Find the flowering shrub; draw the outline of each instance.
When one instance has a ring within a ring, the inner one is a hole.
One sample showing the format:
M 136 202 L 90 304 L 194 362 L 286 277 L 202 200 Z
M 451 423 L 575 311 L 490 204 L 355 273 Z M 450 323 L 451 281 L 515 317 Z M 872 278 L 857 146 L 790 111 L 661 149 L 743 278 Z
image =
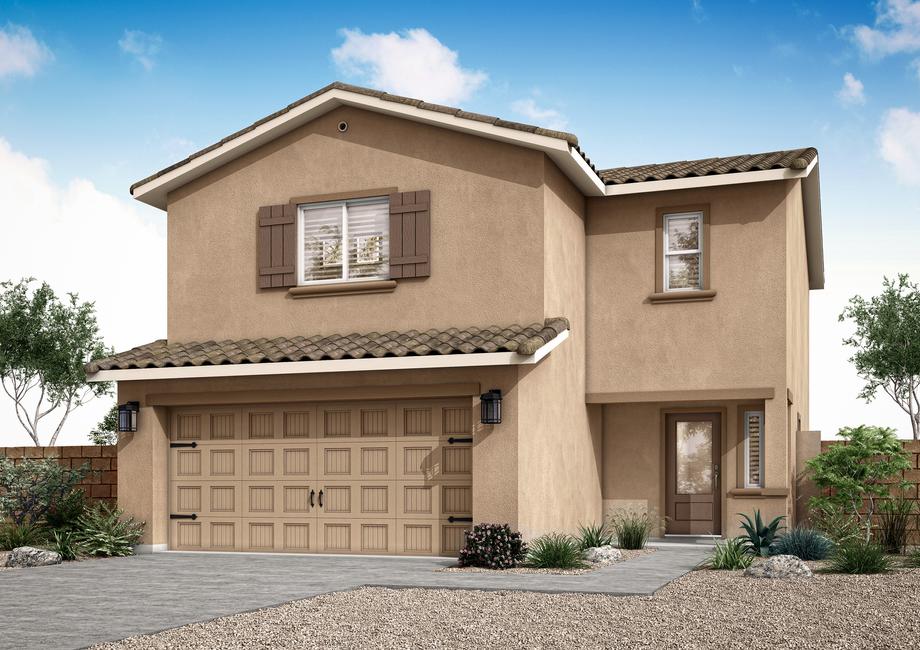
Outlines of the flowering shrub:
M 494 569 L 504 569 L 514 567 L 523 560 L 528 551 L 520 533 L 512 531 L 507 524 L 478 524 L 466 533 L 466 540 L 465 547 L 459 552 L 459 566 L 480 567 Z

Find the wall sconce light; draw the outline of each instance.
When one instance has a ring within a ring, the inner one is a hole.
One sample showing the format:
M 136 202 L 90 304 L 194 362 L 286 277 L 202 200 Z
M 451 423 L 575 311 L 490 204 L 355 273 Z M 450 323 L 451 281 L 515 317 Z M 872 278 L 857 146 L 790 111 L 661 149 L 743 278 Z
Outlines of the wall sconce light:
M 480 395 L 481 404 L 481 424 L 500 424 L 502 420 L 501 406 L 502 404 L 502 394 L 500 389 L 492 389 L 487 392 Z
M 139 407 L 139 402 L 135 401 L 131 401 L 118 406 L 118 432 L 136 432 L 137 428 L 137 418 Z

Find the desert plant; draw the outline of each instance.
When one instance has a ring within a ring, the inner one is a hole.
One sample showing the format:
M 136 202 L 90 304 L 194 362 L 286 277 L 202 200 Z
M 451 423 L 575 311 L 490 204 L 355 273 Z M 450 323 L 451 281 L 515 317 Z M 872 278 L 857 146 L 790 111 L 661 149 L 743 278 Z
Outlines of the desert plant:
M 613 535 L 610 531 L 606 523 L 597 524 L 579 525 L 579 532 L 578 541 L 582 550 L 609 545 L 613 545 Z
M 47 539 L 47 531 L 42 527 L 36 524 L 30 523 L 19 524 L 11 522 L 0 525 L 0 550 L 9 551 L 19 547 L 28 546 L 43 546 Z
M 145 524 L 127 515 L 120 509 L 100 502 L 93 508 L 86 511 L 79 519 L 75 538 L 84 548 L 88 555 L 108 557 L 132 555 L 134 546 L 143 534 Z
M 615 535 L 618 547 L 622 549 L 635 550 L 644 548 L 652 531 L 658 523 L 653 514 L 647 511 L 629 510 L 623 510 L 613 515 L 610 520 L 610 527 Z
M 715 570 L 738 570 L 745 569 L 753 563 L 754 559 L 753 555 L 748 552 L 743 539 L 739 538 L 732 538 L 716 544 L 712 556 L 703 563 L 703 567 Z
M 771 548 L 771 555 L 793 555 L 805 561 L 822 560 L 828 557 L 834 548 L 833 542 L 820 532 L 812 528 L 798 526 L 788 531 L 775 542 Z
M 810 510 L 810 518 L 813 526 L 831 540 L 835 546 L 862 538 L 861 521 L 849 511 L 844 509 L 837 505 L 826 503 Z
M 78 489 L 72 491 L 64 497 L 53 503 L 46 513 L 45 522 L 49 529 L 67 531 L 76 529 L 79 518 L 85 513 L 87 506 L 87 500 L 83 490 Z
M 464 548 L 459 553 L 459 566 L 480 567 L 494 569 L 504 569 L 514 567 L 524 559 L 527 549 L 519 532 L 512 531 L 508 524 L 494 524 L 487 523 L 475 525 L 467 534 Z
M 36 524 L 42 521 L 50 508 L 70 494 L 74 488 L 89 472 L 89 465 L 85 464 L 78 468 L 63 467 L 54 459 L 23 459 L 17 464 L 8 458 L 0 456 L 0 516 L 16 524 L 32 523 Z
M 873 517 L 876 512 L 877 500 L 889 497 L 891 488 L 903 470 L 910 470 L 909 454 L 904 451 L 892 428 L 864 426 L 841 428 L 837 435 L 845 440 L 847 444 L 835 444 L 807 462 L 812 479 L 818 487 L 829 491 L 828 495 L 812 497 L 809 502 L 810 507 L 819 507 L 831 504 L 844 509 L 860 520 L 864 542 L 870 541 Z
M 838 546 L 831 558 L 828 567 L 831 572 L 853 574 L 870 574 L 888 572 L 891 567 L 891 561 L 881 546 L 861 539 Z
M 526 561 L 527 565 L 536 568 L 572 569 L 583 568 L 587 565 L 582 558 L 582 550 L 578 540 L 568 535 L 559 533 L 550 533 L 537 538 L 531 542 Z
M 746 514 L 740 515 L 744 521 L 739 525 L 745 530 L 745 535 L 741 537 L 749 553 L 766 558 L 770 553 L 770 548 L 777 538 L 777 534 L 781 529 L 785 528 L 782 523 L 786 516 L 777 516 L 768 524 L 764 524 L 759 510 L 755 510 L 753 520 Z
M 903 552 L 906 546 L 910 521 L 915 510 L 915 502 L 904 498 L 902 494 L 895 498 L 881 503 L 878 509 L 878 527 L 876 534 L 878 543 L 888 552 L 897 554 Z
M 60 554 L 63 560 L 71 561 L 77 559 L 77 557 L 83 553 L 83 545 L 76 532 L 69 530 L 53 530 L 51 538 L 45 545 L 45 547 Z
M 916 548 L 907 554 L 905 558 L 904 563 L 907 567 L 916 568 L 920 568 L 920 548 Z

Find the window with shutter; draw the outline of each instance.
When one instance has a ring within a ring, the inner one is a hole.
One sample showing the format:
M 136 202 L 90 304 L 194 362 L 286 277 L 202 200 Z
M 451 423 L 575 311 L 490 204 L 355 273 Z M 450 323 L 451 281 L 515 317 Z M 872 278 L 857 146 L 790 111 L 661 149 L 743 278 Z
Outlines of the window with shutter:
M 410 192 L 399 192 L 391 194 L 389 198 L 390 230 L 390 277 L 395 279 L 427 277 L 431 275 L 430 262 L 430 190 Z
M 763 487 L 763 433 L 764 415 L 763 411 L 744 411 L 743 417 L 744 439 L 744 488 L 756 488 Z
M 296 285 L 296 206 L 289 204 L 262 206 L 258 212 L 258 246 L 257 265 L 258 287 L 263 289 L 268 288 L 291 287 Z

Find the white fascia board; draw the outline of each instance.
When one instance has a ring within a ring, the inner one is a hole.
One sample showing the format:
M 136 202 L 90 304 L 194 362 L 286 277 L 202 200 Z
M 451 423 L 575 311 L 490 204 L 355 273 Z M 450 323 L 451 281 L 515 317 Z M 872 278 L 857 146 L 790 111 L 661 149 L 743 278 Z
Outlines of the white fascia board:
M 565 330 L 532 355 L 523 355 L 513 352 L 483 353 L 353 359 L 263 363 L 110 370 L 103 370 L 87 375 L 88 382 L 228 377 L 249 376 L 272 376 L 294 374 L 306 374 L 392 370 L 405 370 L 497 366 L 534 365 L 538 363 L 569 337 L 569 331 Z
M 808 177 L 817 163 L 817 157 L 804 169 L 778 169 L 722 174 L 655 181 L 648 181 L 616 185 L 608 185 L 606 189 L 606 196 L 614 196 L 674 190 L 678 190 L 780 180 L 785 180 Z
M 135 188 L 133 192 L 134 198 L 160 209 L 166 209 L 166 197 L 168 192 L 220 166 L 249 152 L 342 105 L 347 105 L 377 112 L 399 116 L 416 122 L 428 124 L 542 151 L 551 157 L 584 192 L 593 189 L 592 194 L 603 189 L 603 183 L 568 142 L 562 139 L 513 129 L 450 114 L 399 103 L 340 89 L 333 89 L 242 134 L 166 173 Z M 576 160 L 581 159 L 583 166 Z

